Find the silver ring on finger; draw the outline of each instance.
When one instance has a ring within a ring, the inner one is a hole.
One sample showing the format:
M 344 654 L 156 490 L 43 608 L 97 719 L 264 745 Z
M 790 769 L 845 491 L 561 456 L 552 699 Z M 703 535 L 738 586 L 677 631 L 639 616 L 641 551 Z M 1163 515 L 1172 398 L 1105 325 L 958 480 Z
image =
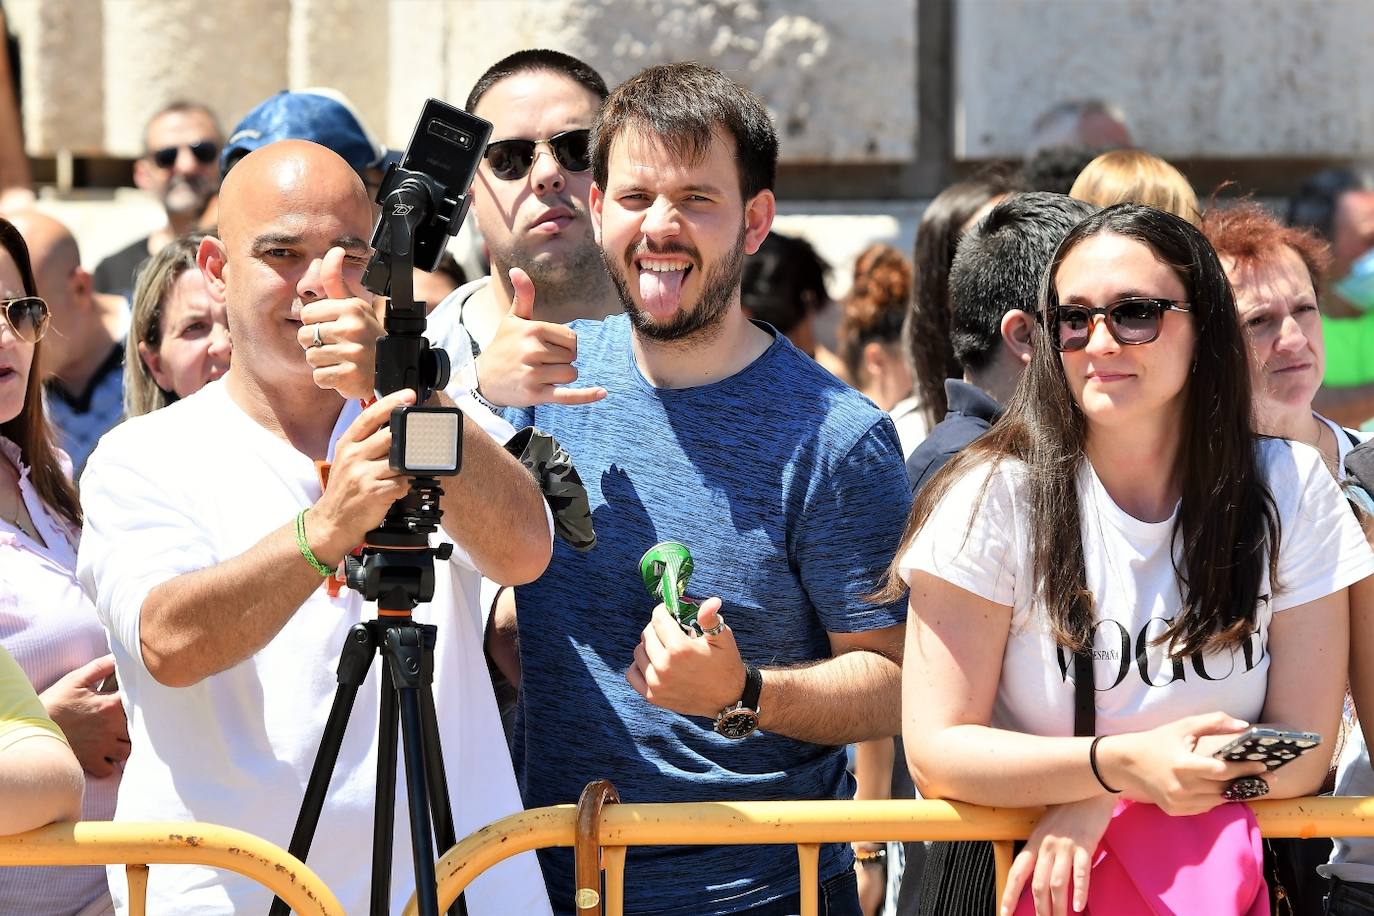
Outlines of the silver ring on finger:
M 321 323 L 312 324 L 313 334 L 313 338 L 311 344 L 311 348 L 317 348 L 323 346 L 324 342 L 321 335 Z
M 723 615 L 718 613 L 718 621 L 715 627 L 702 629 L 703 634 L 707 636 L 716 636 L 723 632 L 725 628 L 725 619 Z

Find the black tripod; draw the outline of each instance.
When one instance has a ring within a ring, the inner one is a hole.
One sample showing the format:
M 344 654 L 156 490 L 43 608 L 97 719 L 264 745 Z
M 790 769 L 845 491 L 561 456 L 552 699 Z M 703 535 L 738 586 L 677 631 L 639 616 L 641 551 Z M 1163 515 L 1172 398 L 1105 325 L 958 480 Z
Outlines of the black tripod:
M 381 525 L 367 534 L 360 558 L 347 557 L 347 584 L 378 606 L 378 618 L 351 626 L 340 655 L 337 688 L 288 850 L 301 861 L 306 861 L 356 696 L 377 652 L 382 655 L 370 909 L 371 916 L 388 916 L 390 905 L 398 737 L 404 761 L 416 890 L 420 916 L 438 916 L 434 840 L 441 851 L 453 847 L 456 839 L 432 691 L 436 626 L 414 622 L 413 608 L 434 598 L 435 562 L 449 559 L 453 545 L 429 546 L 429 536 L 440 526 L 442 489 L 434 474 L 457 474 L 461 461 L 461 415 L 455 408 L 409 407 L 393 411 L 391 467 L 413 477 L 408 493 L 392 505 Z M 433 228 L 437 217 L 456 231 L 467 202 L 448 198 L 444 187 L 426 174 L 392 166 L 377 197 L 385 212 L 372 243 L 376 252 L 363 279 L 370 290 L 390 297 L 385 318 L 386 336 L 378 340 L 376 389 L 385 393 L 413 387 L 421 404 L 448 380 L 447 354 L 431 349 L 424 338 L 425 306 L 413 300 L 412 276 L 417 230 Z M 466 902 L 461 896 L 447 912 L 452 916 L 467 916 Z M 277 897 L 270 916 L 287 916 L 290 908 Z
M 376 916 L 390 913 L 397 744 L 399 736 L 405 765 L 408 807 L 419 913 L 434 916 L 438 913 L 433 835 L 440 849 L 452 848 L 456 839 L 431 687 L 436 626 L 414 622 L 411 611 L 379 610 L 379 618 L 351 626 L 342 651 L 338 669 L 338 686 L 290 844 L 290 852 L 304 862 L 308 854 L 354 702 L 377 651 L 382 655 L 370 913 Z M 278 897 L 272 905 L 271 916 L 286 916 L 290 909 Z M 450 916 L 466 916 L 466 903 L 461 896 L 449 910 Z

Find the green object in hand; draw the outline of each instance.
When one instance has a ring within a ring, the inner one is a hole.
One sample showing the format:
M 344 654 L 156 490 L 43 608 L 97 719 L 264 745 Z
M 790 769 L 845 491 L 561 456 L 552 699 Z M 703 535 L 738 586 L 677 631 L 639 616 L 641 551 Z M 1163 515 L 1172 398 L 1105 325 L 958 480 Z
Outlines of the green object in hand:
M 652 596 L 661 600 L 683 629 L 690 634 L 699 635 L 701 631 L 697 622 L 698 604 L 684 597 L 693 569 L 693 561 L 687 547 L 679 542 L 667 541 L 653 545 L 642 557 L 639 564 L 641 577 L 645 587 Z

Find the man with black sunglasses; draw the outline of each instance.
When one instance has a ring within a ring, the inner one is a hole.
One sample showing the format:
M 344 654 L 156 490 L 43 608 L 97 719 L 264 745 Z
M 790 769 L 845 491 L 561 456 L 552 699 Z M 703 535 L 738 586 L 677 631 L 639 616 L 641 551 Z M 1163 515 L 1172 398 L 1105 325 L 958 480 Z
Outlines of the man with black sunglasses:
M 547 50 L 525 50 L 496 62 L 478 79 L 467 100 L 465 109 L 493 123 L 491 138 L 472 188 L 473 212 L 489 255 L 491 275 L 460 287 L 435 308 L 430 317 L 430 340 L 448 350 L 466 386 L 497 406 L 524 406 L 544 402 L 581 403 L 603 396 L 605 392 L 557 388 L 574 380 L 575 333 L 562 325 L 579 318 L 601 318 L 617 310 L 618 299 L 608 277 L 593 232 L 587 204 L 592 183 L 588 146 L 590 129 L 608 89 L 594 69 L 569 55 Z
M 197 228 L 219 188 L 218 157 L 223 138 L 216 117 L 203 104 L 187 101 L 176 101 L 162 108 L 150 119 L 145 134 L 145 155 L 134 163 L 134 181 L 136 186 L 158 198 L 168 218 L 164 226 L 102 260 L 93 273 L 95 289 L 99 292 L 120 295 L 130 300 L 136 274 L 142 263 L 176 237 Z

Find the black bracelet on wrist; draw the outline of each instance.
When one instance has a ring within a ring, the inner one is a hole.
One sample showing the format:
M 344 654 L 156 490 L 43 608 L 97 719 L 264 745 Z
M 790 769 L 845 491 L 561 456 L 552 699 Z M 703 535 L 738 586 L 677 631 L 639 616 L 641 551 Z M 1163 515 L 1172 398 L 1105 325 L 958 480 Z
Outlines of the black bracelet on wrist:
M 1091 768 L 1093 773 L 1097 780 L 1104 790 L 1111 794 L 1120 794 L 1121 790 L 1110 787 L 1103 778 L 1098 766 L 1097 759 L 1097 750 L 1099 742 L 1106 736 L 1096 736 L 1090 746 L 1089 759 Z

